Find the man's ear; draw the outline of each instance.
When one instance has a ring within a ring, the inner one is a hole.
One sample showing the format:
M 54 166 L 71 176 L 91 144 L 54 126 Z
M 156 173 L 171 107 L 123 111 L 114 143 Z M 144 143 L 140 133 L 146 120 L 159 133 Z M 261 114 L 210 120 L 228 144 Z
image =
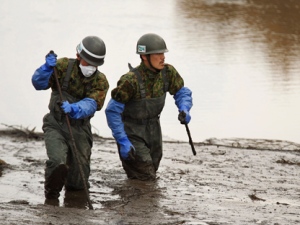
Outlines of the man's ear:
M 145 56 L 147 55 L 141 55 L 141 59 L 144 61 L 148 61 L 147 57 Z
M 79 54 L 77 53 L 76 52 L 76 56 L 79 61 L 81 60 L 81 58 Z

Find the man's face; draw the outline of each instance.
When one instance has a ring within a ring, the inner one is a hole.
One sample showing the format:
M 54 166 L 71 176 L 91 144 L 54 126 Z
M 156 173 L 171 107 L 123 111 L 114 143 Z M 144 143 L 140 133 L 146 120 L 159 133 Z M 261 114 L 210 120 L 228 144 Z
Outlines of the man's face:
M 160 70 L 164 68 L 164 62 L 165 58 L 164 53 L 159 53 L 157 54 L 152 54 L 150 55 L 150 59 L 152 66 L 156 69 Z

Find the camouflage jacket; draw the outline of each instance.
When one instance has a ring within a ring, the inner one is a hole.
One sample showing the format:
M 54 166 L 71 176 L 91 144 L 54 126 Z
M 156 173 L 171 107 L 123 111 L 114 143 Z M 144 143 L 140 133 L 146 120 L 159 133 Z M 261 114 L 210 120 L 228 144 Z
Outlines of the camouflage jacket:
M 124 104 L 132 100 L 141 99 L 139 84 L 135 74 L 130 71 L 122 76 L 119 80 L 116 87 L 111 92 L 111 97 L 115 100 Z M 164 93 L 163 89 L 164 83 L 163 78 L 161 72 L 154 72 L 147 68 L 143 62 L 142 62 L 137 68 L 141 76 L 145 86 L 146 94 L 146 98 L 154 98 L 161 97 Z M 168 92 L 173 95 L 184 86 L 184 82 L 182 78 L 174 67 L 170 64 L 166 64 L 166 77 L 169 84 L 168 88 Z
M 80 61 L 76 60 L 72 70 L 68 88 L 67 93 L 78 99 L 90 98 L 95 100 L 97 104 L 97 109 L 98 111 L 103 107 L 107 92 L 109 88 L 109 84 L 106 77 L 103 73 L 99 72 L 97 74 L 87 78 L 83 75 L 79 66 L 79 62 Z M 58 79 L 61 86 L 66 75 L 68 64 L 68 58 L 62 58 L 57 60 L 56 66 L 58 74 Z M 48 88 L 50 88 L 57 91 L 57 87 L 54 75 L 50 77 Z

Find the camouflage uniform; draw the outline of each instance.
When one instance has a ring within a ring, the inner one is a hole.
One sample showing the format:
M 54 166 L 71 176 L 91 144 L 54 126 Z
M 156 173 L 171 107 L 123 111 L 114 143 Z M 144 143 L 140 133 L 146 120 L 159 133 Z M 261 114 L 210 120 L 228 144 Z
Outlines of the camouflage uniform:
M 78 99 L 82 99 L 88 97 L 94 99 L 97 103 L 97 110 L 100 110 L 103 106 L 109 86 L 108 82 L 105 75 L 103 73 L 99 72 L 96 76 L 92 76 L 88 78 L 84 77 L 81 73 L 79 66 L 79 63 L 76 59 L 76 62 L 71 73 L 71 77 L 67 91 L 69 94 Z M 65 78 L 68 64 L 68 58 L 62 58 L 57 60 L 57 64 L 56 66 L 58 73 L 58 78 L 61 85 L 62 85 L 64 78 Z M 49 86 L 53 91 L 57 91 L 57 87 L 55 77 L 52 75 L 49 81 Z
M 162 155 L 162 136 L 159 118 L 160 114 L 163 109 L 165 103 L 166 91 L 173 95 L 184 86 L 184 81 L 177 71 L 172 65 L 166 64 L 165 67 L 165 73 L 166 79 L 164 80 L 162 71 L 158 72 L 154 72 L 147 68 L 143 62 L 138 67 L 134 68 L 138 70 L 145 88 L 145 98 L 141 97 L 140 85 L 135 73 L 131 71 L 121 77 L 117 84 L 116 88 L 111 91 L 111 98 L 126 105 L 125 106 L 122 116 L 125 131 L 129 139 L 135 148 L 136 152 L 135 160 L 124 160 L 120 157 L 123 167 L 129 178 L 135 178 L 143 180 L 155 179 L 156 175 Z M 167 91 L 165 88 L 167 85 Z
M 132 100 L 136 100 L 141 99 L 141 97 L 138 83 L 137 78 L 133 72 L 129 72 L 122 76 L 118 82 L 116 88 L 111 91 L 111 97 L 117 101 L 125 104 Z M 161 71 L 160 73 L 154 72 L 146 67 L 143 62 L 137 67 L 140 73 L 146 88 L 146 98 L 155 98 L 160 97 L 164 95 L 163 86 L 164 84 Z M 182 78 L 174 67 L 170 64 L 166 64 L 166 77 L 169 84 L 168 91 L 172 96 L 180 89 L 184 86 L 184 82 Z
M 51 181 L 53 174 L 56 168 L 63 164 L 68 166 L 67 180 L 65 184 L 66 190 L 83 189 L 84 187 L 80 176 L 78 164 L 71 151 L 72 144 L 66 120 L 66 116 L 62 111 L 60 107 L 60 97 L 54 75 L 51 76 L 49 82 L 48 88 L 52 89 L 51 97 L 49 105 L 50 113 L 46 114 L 43 119 L 43 130 L 45 134 L 45 142 L 47 151 L 48 159 L 46 163 L 45 176 L 45 192 L 50 191 L 54 190 L 59 193 L 62 187 L 53 185 Z M 63 96 L 63 100 L 67 100 L 71 103 L 77 102 L 85 98 L 90 98 L 95 100 L 97 104 L 97 110 L 100 110 L 103 106 L 109 86 L 106 76 L 97 70 L 97 74 L 87 78 L 83 76 L 79 67 L 79 62 L 77 59 L 73 66 L 70 79 L 66 91 L 62 91 Z M 76 120 L 69 117 L 72 131 L 78 151 L 78 157 L 81 162 L 83 171 L 85 175 L 86 180 L 88 180 L 90 172 L 90 163 L 91 149 L 93 144 L 93 140 L 91 130 L 90 117 Z M 59 82 L 62 86 L 67 70 L 69 59 L 67 58 L 62 58 L 57 60 L 56 68 Z M 52 185 L 51 187 L 46 185 Z

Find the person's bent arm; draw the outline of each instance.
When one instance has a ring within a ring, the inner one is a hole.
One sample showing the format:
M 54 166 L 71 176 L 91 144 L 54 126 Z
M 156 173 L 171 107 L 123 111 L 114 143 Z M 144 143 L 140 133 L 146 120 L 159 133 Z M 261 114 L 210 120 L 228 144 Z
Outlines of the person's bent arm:
M 180 115 L 178 119 L 179 119 L 181 123 L 185 123 L 187 124 L 189 123 L 191 119 L 190 112 L 189 112 L 193 105 L 192 100 L 192 93 L 190 89 L 186 87 L 182 87 L 179 91 L 178 90 L 174 96 L 175 102 L 175 103 L 179 111 Z
M 121 114 L 123 113 L 125 106 L 125 104 L 119 102 L 114 100 L 115 99 L 110 99 L 110 100 L 105 111 L 108 125 L 112 131 L 112 134 L 115 139 L 119 145 L 120 147 L 120 154 L 122 158 L 126 160 L 134 157 L 134 151 L 135 151 L 134 147 L 128 138 L 124 128 L 124 124 L 122 120 Z
M 69 114 L 70 117 L 74 119 L 83 119 L 90 116 L 94 115 L 97 109 L 97 104 L 95 100 L 90 98 L 86 98 L 74 103 L 69 103 L 68 101 L 64 101 L 61 106 L 61 107 L 65 113 Z
M 46 60 L 45 64 L 44 64 L 36 70 L 32 77 L 32 83 L 36 90 L 44 90 L 48 88 L 48 86 L 49 80 L 54 71 L 53 67 L 56 67 L 57 55 L 53 53 L 50 53 L 46 55 Z

